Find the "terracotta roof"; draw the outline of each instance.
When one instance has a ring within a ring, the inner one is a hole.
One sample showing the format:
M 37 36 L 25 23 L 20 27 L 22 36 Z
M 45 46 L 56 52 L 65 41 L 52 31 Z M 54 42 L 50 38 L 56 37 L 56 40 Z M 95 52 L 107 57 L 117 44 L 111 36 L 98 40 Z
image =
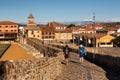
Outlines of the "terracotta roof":
M 48 26 L 57 27 L 64 27 L 64 25 L 60 23 L 56 22 L 50 22 L 49 21 Z
M 50 26 L 39 26 L 41 31 L 44 32 L 55 32 L 55 28 L 54 28 Z
M 83 28 L 79 26 L 74 26 L 76 27 L 71 27 L 71 29 L 77 30 L 82 28 L 83 30 Z
M 112 36 L 108 34 L 100 38 L 100 42 L 112 42 L 110 41 L 116 37 L 114 37 Z
M 111 31 L 116 31 L 120 28 L 116 27 L 106 27 L 108 28 L 104 28 L 104 30 Z
M 98 33 L 100 34 L 95 33 L 97 34 L 85 34 L 81 33 L 83 34 L 79 34 L 79 36 L 84 36 L 88 38 L 91 38 L 96 37 L 98 39 L 106 35 L 107 34 Z
M 89 25 L 85 25 L 86 29 L 94 29 L 98 27 L 102 27 L 102 24 L 87 24 Z
M 0 21 L 0 25 L 18 25 L 18 23 L 10 21 Z
M 65 32 L 70 33 L 72 33 L 72 30 L 70 28 L 66 28 L 65 31 Z

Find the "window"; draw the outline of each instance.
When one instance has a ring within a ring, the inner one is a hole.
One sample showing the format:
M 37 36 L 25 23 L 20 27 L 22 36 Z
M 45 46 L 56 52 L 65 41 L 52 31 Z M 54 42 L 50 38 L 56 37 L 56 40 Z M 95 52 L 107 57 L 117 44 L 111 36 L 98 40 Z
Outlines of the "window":
M 100 43 L 101 45 L 105 45 L 105 43 Z
M 38 36 L 39 38 L 39 35 Z
M 1 29 L 0 31 L 1 33 Z
M 8 30 L 4 30 L 7 32 L 8 32 Z
M 45 38 L 48 38 L 46 35 Z
M 44 32 L 42 32 L 42 35 L 44 35 Z
M 49 35 L 51 35 L 51 32 L 49 32 Z
M 15 30 L 14 30 L 15 32 L 17 31 Z
M 15 25 L 14 27 L 16 27 Z
M 93 32 L 90 32 L 91 35 Z
M 107 42 L 107 45 L 111 45 L 110 41 L 108 44 Z
M 39 34 L 39 31 L 38 32 Z
M 13 28 L 13 26 L 10 27 Z
M 1 25 L 0 27 L 1 29 Z
M 6 28 L 8 27 L 7 25 Z
M 2 35 L 4 34 L 0 34 L 0 37 L 4 36 Z
M 32 29 L 31 34 L 34 34 L 33 30 Z

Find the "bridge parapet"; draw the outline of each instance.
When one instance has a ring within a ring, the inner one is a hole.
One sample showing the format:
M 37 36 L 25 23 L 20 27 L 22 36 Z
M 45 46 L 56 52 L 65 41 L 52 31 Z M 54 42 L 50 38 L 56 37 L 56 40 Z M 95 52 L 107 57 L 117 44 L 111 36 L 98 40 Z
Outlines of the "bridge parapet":
M 0 80 L 54 80 L 61 72 L 62 67 L 60 61 L 61 57 L 60 59 L 61 56 L 57 56 L 59 57 L 48 58 L 44 58 L 46 57 L 37 59 L 26 60 L 12 61 L 13 60 L 8 61 L 0 62 Z
M 120 72 L 120 56 L 119 51 L 120 49 L 118 48 L 92 48 L 86 47 L 87 52 L 85 56 L 85 60 L 86 59 L 97 64 L 101 64 L 102 66 L 106 66 L 111 69 L 115 71 L 116 71 Z M 49 47 L 52 51 L 52 48 L 54 52 L 54 49 L 57 53 L 58 52 L 62 51 L 63 47 L 67 44 L 52 43 L 48 45 L 47 44 L 45 48 L 47 48 L 49 45 Z M 72 44 L 68 44 L 68 45 L 71 49 L 72 52 L 77 53 L 78 53 L 78 46 Z M 51 45 L 51 49 L 50 47 Z
M 120 49 L 118 48 L 94 48 L 86 47 L 87 52 L 85 56 L 85 60 L 86 59 L 99 65 L 106 66 L 108 68 L 109 68 L 114 71 L 120 72 L 120 53 L 119 55 Z M 73 44 L 68 44 L 72 51 L 72 52 L 77 53 L 78 53 L 78 46 L 72 45 Z M 61 48 L 62 47 L 66 45 L 64 44 L 51 44 L 52 46 Z

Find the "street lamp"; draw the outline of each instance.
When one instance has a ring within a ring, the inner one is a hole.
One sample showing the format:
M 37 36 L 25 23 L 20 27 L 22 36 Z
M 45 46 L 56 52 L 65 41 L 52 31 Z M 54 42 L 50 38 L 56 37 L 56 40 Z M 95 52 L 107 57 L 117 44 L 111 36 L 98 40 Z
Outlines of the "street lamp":
M 74 27 L 71 29 L 73 29 L 72 32 L 73 43 L 74 45 Z
M 58 34 L 59 39 L 58 37 L 59 40 L 56 42 L 60 42 L 60 27 L 56 27 L 57 32 L 58 30 L 59 36 Z

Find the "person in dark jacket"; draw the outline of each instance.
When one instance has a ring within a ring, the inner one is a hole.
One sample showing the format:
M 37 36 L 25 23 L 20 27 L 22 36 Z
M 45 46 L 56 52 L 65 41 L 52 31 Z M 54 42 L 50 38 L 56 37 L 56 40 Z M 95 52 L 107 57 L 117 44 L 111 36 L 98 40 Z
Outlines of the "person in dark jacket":
M 67 44 L 63 49 L 64 55 L 65 60 L 64 60 L 67 65 L 68 65 L 70 52 L 70 49 Z

